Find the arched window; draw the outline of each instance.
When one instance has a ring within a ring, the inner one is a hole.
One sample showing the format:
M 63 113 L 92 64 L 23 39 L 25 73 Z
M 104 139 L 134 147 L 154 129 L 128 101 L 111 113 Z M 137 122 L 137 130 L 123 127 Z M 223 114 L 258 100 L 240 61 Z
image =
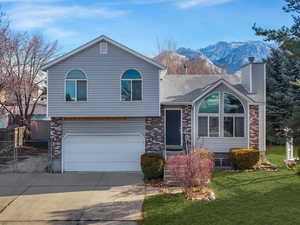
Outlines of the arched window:
M 204 99 L 201 103 L 199 108 L 198 127 L 198 135 L 202 137 L 217 137 L 220 135 L 219 132 L 219 120 L 220 100 L 220 93 L 213 93 Z
M 224 113 L 244 113 L 244 109 L 242 104 L 241 103 L 239 99 L 238 99 L 234 96 L 232 94 L 224 93 Z
M 66 101 L 86 101 L 87 99 L 87 79 L 85 74 L 80 70 L 73 70 L 67 73 L 66 80 L 65 95 Z
M 245 135 L 245 129 L 244 108 L 242 104 L 238 98 L 233 95 L 228 93 L 224 93 L 224 136 L 227 137 L 244 137 Z
M 200 105 L 199 109 L 199 113 L 219 113 L 219 109 L 220 97 L 219 93 L 215 93 L 208 96 L 208 97 L 204 99 Z
M 226 93 L 213 93 L 200 102 L 198 114 L 198 137 L 217 137 L 221 136 L 228 137 L 245 137 L 245 111 L 243 106 L 240 100 L 232 94 Z M 223 130 L 220 129 L 220 124 L 224 123 L 223 124 Z
M 138 71 L 134 69 L 130 69 L 126 71 L 125 71 L 122 76 L 121 79 L 121 97 L 122 101 L 141 101 L 142 99 L 142 77 Z

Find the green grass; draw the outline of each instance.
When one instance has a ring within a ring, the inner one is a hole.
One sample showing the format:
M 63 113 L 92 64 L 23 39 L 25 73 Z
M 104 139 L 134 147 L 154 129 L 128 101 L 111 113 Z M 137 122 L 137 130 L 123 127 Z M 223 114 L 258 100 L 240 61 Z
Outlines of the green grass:
M 283 147 L 272 147 L 268 149 L 268 158 L 272 163 L 277 164 L 280 169 L 280 172 L 263 172 L 265 171 L 236 173 L 224 172 L 215 172 L 211 187 L 216 192 L 217 200 L 213 202 L 201 202 L 185 200 L 182 194 L 172 196 L 168 195 L 158 195 L 150 197 L 144 202 L 144 225 L 295 225 L 300 224 L 300 176 L 295 175 L 295 171 L 285 169 L 283 162 L 285 154 Z

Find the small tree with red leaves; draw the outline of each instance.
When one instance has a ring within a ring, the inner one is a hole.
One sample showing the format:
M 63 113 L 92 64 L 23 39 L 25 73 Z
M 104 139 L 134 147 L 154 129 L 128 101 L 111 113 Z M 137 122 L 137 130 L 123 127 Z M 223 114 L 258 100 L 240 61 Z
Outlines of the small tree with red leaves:
M 201 189 L 208 186 L 210 180 L 214 169 L 213 153 L 210 152 L 204 149 L 197 149 L 189 154 L 185 155 L 177 155 L 168 157 L 166 164 L 171 174 L 174 178 L 176 183 L 180 185 L 185 193 L 188 199 L 192 199 L 195 195 L 194 191 L 196 188 Z

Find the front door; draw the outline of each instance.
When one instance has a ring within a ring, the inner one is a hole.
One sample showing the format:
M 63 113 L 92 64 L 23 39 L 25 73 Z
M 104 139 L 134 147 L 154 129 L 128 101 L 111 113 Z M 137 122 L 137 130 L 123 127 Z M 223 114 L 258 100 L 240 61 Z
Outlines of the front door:
M 166 110 L 166 145 L 169 146 L 180 146 L 182 145 L 181 140 L 181 110 L 169 109 L 171 110 Z

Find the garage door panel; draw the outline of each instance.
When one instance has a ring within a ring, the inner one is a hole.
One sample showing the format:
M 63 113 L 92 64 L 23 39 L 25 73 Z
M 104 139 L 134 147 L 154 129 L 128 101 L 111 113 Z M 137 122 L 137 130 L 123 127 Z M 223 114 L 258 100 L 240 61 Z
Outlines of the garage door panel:
M 93 135 L 69 135 L 64 140 L 64 170 L 67 171 L 140 171 L 140 157 L 144 150 L 144 144 L 143 137 L 136 135 L 113 135 L 109 136 Z
M 132 163 L 124 162 L 114 164 L 108 163 L 102 163 L 100 167 L 99 163 L 90 163 L 88 168 L 87 166 L 86 168 L 86 163 L 79 163 L 81 162 L 76 163 L 72 162 L 72 164 L 66 164 L 69 165 L 65 167 L 65 171 L 74 171 L 73 167 L 79 169 L 75 171 L 88 172 L 102 172 L 121 171 L 139 171 L 136 167 L 136 163 Z
M 85 156 L 88 154 L 93 154 L 94 156 L 98 155 L 102 157 L 100 158 L 111 157 L 113 153 L 116 159 L 117 158 L 123 158 L 123 156 L 127 156 L 131 153 L 132 157 L 137 157 L 136 153 L 140 151 L 140 150 L 139 146 L 141 146 L 124 144 L 121 146 L 116 145 L 116 143 L 112 148 L 112 144 L 108 145 L 101 145 L 99 144 L 96 146 L 89 144 L 84 144 L 80 145 L 67 145 L 67 150 L 64 155 L 68 157 L 66 158 L 73 157 L 77 157 L 78 155 Z
M 105 162 L 109 160 L 111 162 L 121 162 L 125 160 L 128 161 L 132 161 L 134 162 L 139 161 L 140 155 L 136 150 L 135 154 L 126 154 L 126 152 L 113 155 L 108 152 L 104 153 L 90 153 L 70 154 L 65 154 L 65 162 L 79 161 L 80 162 L 83 160 L 87 162 Z M 92 156 L 93 157 L 88 157 L 84 154 L 91 154 Z

